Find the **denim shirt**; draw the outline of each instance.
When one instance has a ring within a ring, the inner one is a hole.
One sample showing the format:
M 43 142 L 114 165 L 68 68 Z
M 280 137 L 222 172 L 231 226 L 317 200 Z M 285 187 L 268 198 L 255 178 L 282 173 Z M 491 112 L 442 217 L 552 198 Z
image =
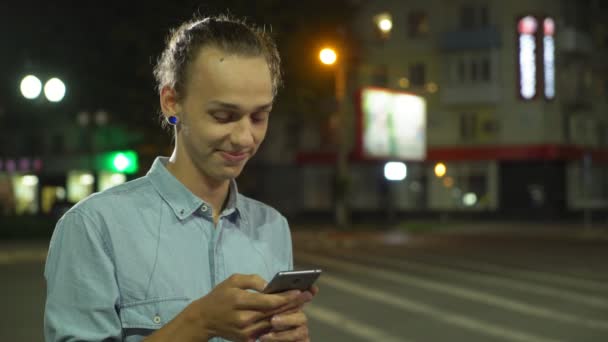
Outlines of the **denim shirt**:
M 239 194 L 235 182 L 231 182 L 228 201 L 217 225 L 213 222 L 211 206 L 193 194 L 166 169 L 167 158 L 156 158 L 147 175 L 91 196 L 77 204 L 60 219 L 52 236 L 44 273 L 48 285 L 44 319 L 45 341 L 139 341 L 171 320 L 191 302 L 205 295 L 218 284 L 234 273 L 258 274 L 268 282 L 276 272 L 293 268 L 291 237 L 286 219 L 273 208 Z M 211 341 L 224 341 L 218 337 Z

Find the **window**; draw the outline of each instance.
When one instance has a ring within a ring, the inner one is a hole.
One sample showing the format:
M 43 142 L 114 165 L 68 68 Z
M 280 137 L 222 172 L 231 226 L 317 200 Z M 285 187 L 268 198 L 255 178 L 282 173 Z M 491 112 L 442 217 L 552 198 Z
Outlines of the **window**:
M 477 60 L 472 60 L 471 63 L 471 72 L 470 77 L 471 81 L 476 82 L 477 82 L 478 78 L 478 74 L 479 72 L 478 68 L 478 64 Z
M 466 65 L 464 60 L 462 59 L 461 58 L 458 62 L 458 80 L 460 83 L 464 83 L 466 79 Z
M 465 30 L 469 30 L 481 28 L 485 28 L 489 26 L 489 10 L 487 6 L 473 6 L 468 5 L 460 7 L 460 27 Z
M 417 63 L 410 66 L 409 69 L 410 82 L 412 86 L 424 86 L 426 82 L 425 67 L 426 66 L 422 63 Z
M 479 26 L 484 28 L 489 26 L 489 20 L 488 7 L 486 6 L 481 6 L 479 9 L 480 20 L 479 21 Z
M 490 62 L 489 58 L 486 57 L 482 59 L 481 64 L 481 80 L 486 82 L 490 81 L 491 77 Z
M 477 119 L 477 115 L 474 113 L 461 113 L 460 118 L 460 136 L 463 141 L 470 141 L 474 139 L 476 134 Z
M 410 38 L 415 38 L 424 37 L 428 35 L 429 31 L 429 27 L 428 16 L 425 12 L 419 11 L 413 11 L 408 16 L 408 33 Z
M 466 83 L 473 84 L 477 84 L 490 83 L 492 80 L 492 63 L 491 56 L 486 53 L 472 53 L 464 55 L 456 55 L 450 58 L 451 65 L 450 76 L 451 83 L 462 84 Z

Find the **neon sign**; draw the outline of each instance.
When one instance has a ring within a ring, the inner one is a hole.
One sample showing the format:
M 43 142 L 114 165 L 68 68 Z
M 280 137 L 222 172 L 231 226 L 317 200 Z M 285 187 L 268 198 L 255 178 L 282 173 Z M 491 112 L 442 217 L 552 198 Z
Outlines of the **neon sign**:
M 531 100 L 535 98 L 542 87 L 544 89 L 543 94 L 546 99 L 550 100 L 555 98 L 555 42 L 554 38 L 555 32 L 555 23 L 553 19 L 549 17 L 539 19 L 533 16 L 526 16 L 518 20 L 517 26 L 518 38 L 518 57 L 519 95 L 525 100 Z
M 546 18 L 543 23 L 543 31 L 544 35 L 543 39 L 544 75 L 544 94 L 546 99 L 553 99 L 555 96 L 555 44 L 554 40 L 555 26 L 554 20 L 550 18 Z
M 529 100 L 536 96 L 537 81 L 536 78 L 536 45 L 535 36 L 537 31 L 538 25 L 537 19 L 531 16 L 527 16 L 519 20 L 518 26 L 519 38 L 519 72 L 520 80 L 519 82 L 520 94 L 524 99 Z

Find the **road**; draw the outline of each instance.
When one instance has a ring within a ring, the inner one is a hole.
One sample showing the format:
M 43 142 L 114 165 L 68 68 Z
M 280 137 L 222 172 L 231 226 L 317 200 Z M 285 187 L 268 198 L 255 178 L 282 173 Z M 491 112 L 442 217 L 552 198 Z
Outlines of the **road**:
M 313 341 L 521 341 L 538 342 L 561 341 L 608 341 L 608 239 L 590 238 L 559 234 L 487 233 L 420 234 L 412 236 L 399 233 L 378 234 L 369 232 L 349 233 L 294 231 L 294 250 L 297 268 L 321 268 L 325 271 L 319 280 L 321 292 L 307 309 Z M 45 243 L 0 244 L 1 293 L 4 309 L 0 314 L 0 341 L 40 341 L 44 300 L 43 262 L 45 253 Z

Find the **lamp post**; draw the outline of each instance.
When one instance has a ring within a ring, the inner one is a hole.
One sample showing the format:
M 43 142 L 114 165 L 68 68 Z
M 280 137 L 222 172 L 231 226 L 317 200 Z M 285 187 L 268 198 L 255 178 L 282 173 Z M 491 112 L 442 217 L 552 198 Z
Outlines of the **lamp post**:
M 344 107 L 344 102 L 346 90 L 346 78 L 344 62 L 338 62 L 338 55 L 334 49 L 328 48 L 323 48 L 318 55 L 323 64 L 333 66 L 334 70 L 335 87 L 336 113 L 338 125 L 342 128 L 338 130 L 338 140 L 336 164 L 335 179 L 335 208 L 335 222 L 339 228 L 349 227 L 350 223 L 350 214 L 346 199 L 348 190 L 348 147 L 347 145 L 348 131 L 345 127 L 346 121 Z

